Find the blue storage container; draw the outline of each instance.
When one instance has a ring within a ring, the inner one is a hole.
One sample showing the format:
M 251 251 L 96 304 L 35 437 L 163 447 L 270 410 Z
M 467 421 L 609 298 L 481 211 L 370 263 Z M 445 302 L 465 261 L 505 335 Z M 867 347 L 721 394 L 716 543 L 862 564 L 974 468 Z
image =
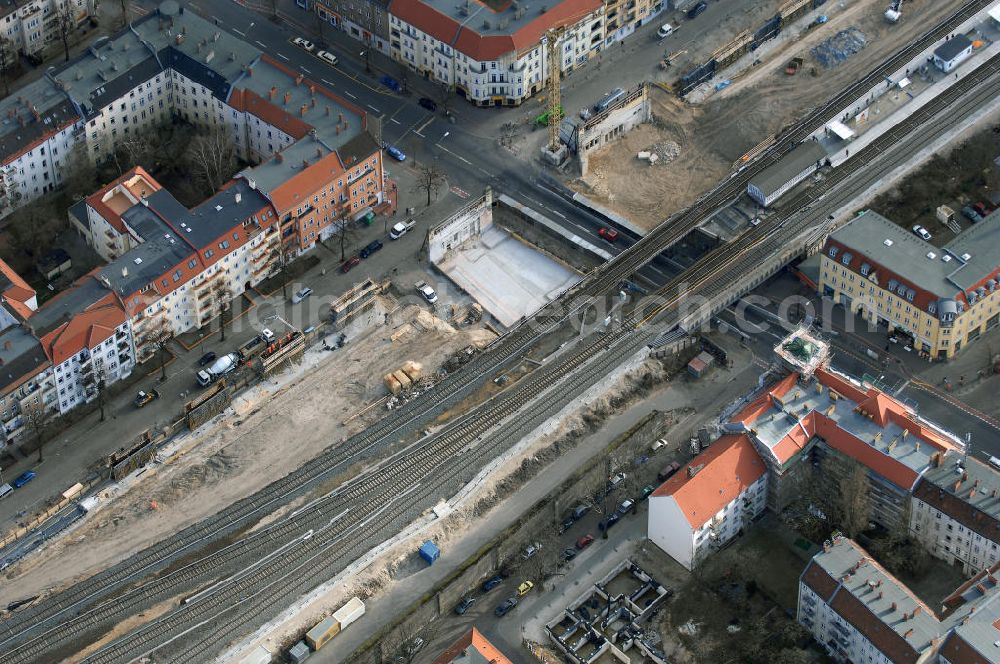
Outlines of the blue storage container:
M 440 556 L 440 550 L 432 541 L 427 540 L 420 546 L 419 551 L 420 556 L 429 564 L 433 564 L 436 559 Z

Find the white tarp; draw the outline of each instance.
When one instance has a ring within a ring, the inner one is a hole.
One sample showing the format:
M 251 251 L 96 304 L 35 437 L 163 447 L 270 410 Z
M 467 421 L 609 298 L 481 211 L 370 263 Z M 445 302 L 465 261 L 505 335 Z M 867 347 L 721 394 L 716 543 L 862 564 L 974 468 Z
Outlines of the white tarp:
M 827 124 L 827 128 L 839 138 L 842 140 L 847 140 L 851 138 L 855 135 L 854 132 L 840 121 L 835 120 Z

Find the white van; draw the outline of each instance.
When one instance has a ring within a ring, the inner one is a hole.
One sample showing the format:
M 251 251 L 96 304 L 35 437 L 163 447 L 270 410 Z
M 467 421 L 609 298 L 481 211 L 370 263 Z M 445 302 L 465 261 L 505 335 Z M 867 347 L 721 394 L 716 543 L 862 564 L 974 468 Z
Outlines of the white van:
M 10 484 L 6 483 L 0 486 L 0 499 L 4 498 L 11 494 L 14 490 Z
M 673 31 L 673 27 L 669 23 L 665 23 L 658 29 L 657 34 L 658 38 L 661 39 L 668 37 Z

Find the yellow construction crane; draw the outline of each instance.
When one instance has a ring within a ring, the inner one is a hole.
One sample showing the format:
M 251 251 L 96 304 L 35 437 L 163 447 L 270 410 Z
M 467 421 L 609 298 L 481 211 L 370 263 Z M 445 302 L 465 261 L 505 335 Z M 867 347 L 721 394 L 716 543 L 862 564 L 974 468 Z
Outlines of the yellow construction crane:
M 560 91 L 561 56 L 560 39 L 566 32 L 566 26 L 560 26 L 546 31 L 546 50 L 549 70 L 548 75 L 548 112 L 549 150 L 553 153 L 557 152 L 560 146 L 559 139 L 559 127 L 563 116 L 561 104 Z

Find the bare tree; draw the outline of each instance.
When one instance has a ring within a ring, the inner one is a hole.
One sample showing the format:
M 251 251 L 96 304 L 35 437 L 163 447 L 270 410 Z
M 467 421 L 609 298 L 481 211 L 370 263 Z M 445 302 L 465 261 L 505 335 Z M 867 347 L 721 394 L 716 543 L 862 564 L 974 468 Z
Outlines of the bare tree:
M 130 0 L 120 0 L 120 4 L 121 18 L 122 23 L 121 27 L 124 28 L 129 24 L 129 8 Z
M 236 149 L 230 134 L 224 127 L 212 127 L 194 137 L 187 148 L 186 161 L 196 179 L 200 181 L 209 194 L 214 193 L 235 173 L 237 164 Z
M 846 535 L 851 539 L 868 528 L 870 508 L 869 483 L 865 467 L 856 462 L 852 462 L 850 472 L 838 482 L 839 494 L 837 498 L 840 525 Z
M 168 321 L 162 317 L 152 324 L 152 326 L 143 336 L 143 345 L 150 344 L 159 354 L 159 358 L 161 377 L 161 382 L 166 380 L 167 376 L 166 371 L 166 361 L 167 345 L 173 337 L 173 332 Z
M 287 259 L 283 245 L 279 238 L 279 246 L 273 250 L 270 255 L 271 260 L 278 262 L 278 267 L 275 274 L 280 277 L 282 288 L 282 296 L 287 299 L 287 273 L 286 275 Z
M 452 100 L 453 101 L 455 89 L 453 85 L 443 84 L 437 88 L 437 97 L 443 112 L 446 116 L 450 114 Z
M 500 145 L 509 149 L 513 147 L 513 141 L 516 136 L 517 129 L 515 123 L 507 121 L 501 126 L 498 140 Z
M 106 382 L 103 378 L 97 381 L 97 403 L 100 414 L 100 422 L 105 422 L 105 410 L 107 405 Z
M 28 441 L 36 446 L 38 454 L 37 462 L 40 463 L 44 460 L 43 455 L 43 449 L 46 442 L 46 435 L 48 431 L 50 417 L 45 411 L 44 406 L 40 404 L 22 404 L 22 421 Z
M 225 342 L 225 326 L 226 322 L 225 318 L 226 314 L 231 308 L 231 302 L 233 298 L 233 293 L 225 281 L 220 281 L 211 287 L 211 295 L 214 308 L 219 318 L 220 334 L 220 341 Z
M 422 163 L 418 168 L 417 180 L 413 190 L 425 192 L 427 197 L 427 207 L 432 203 L 432 197 L 436 197 L 441 187 L 447 182 L 444 173 L 434 164 L 427 165 Z
M 114 151 L 112 155 L 119 176 L 128 170 L 149 160 L 154 150 L 147 131 L 135 131 L 116 142 Z
M 62 4 L 56 4 L 55 12 L 56 30 L 64 48 L 64 61 L 68 62 L 70 57 L 70 38 L 72 37 L 77 26 L 77 17 L 71 0 L 62 0 Z
M 338 239 L 340 248 L 340 261 L 346 261 L 346 249 L 350 241 L 356 237 L 358 229 L 355 224 L 350 221 L 348 217 L 344 216 L 337 220 L 334 225 L 334 232 Z
M 402 90 L 406 91 L 408 83 L 410 74 L 410 69 L 406 64 L 401 62 L 398 68 L 398 79 Z
M 80 141 L 73 146 L 66 158 L 63 176 L 63 185 L 66 193 L 71 200 L 75 201 L 94 192 L 99 185 L 96 168 L 87 151 L 87 147 L 85 141 Z
M 5 96 L 10 94 L 9 85 L 11 76 L 19 70 L 19 64 L 17 50 L 13 42 L 5 36 L 0 36 L 0 76 L 3 82 Z

